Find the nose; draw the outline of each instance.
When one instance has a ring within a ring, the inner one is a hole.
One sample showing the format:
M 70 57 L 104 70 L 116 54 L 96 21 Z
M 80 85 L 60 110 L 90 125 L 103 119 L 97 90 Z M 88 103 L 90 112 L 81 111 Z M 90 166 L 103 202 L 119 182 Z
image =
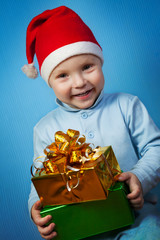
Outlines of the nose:
M 75 74 L 73 77 L 72 82 L 73 80 L 72 85 L 72 87 L 77 88 L 81 88 L 85 86 L 86 85 L 86 81 L 84 77 L 80 74 Z

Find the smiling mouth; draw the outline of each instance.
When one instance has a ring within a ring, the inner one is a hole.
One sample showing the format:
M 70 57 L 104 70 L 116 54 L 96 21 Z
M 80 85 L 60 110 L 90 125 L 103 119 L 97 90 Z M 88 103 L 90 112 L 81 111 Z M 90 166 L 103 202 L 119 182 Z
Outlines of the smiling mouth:
M 89 94 L 92 90 L 92 89 L 89 90 L 83 93 L 74 95 L 74 96 L 79 97 L 85 96 Z

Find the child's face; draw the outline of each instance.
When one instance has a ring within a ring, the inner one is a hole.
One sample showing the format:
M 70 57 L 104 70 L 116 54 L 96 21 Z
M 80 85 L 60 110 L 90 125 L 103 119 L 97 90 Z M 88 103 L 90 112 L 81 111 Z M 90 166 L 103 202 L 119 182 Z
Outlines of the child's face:
M 104 86 L 104 78 L 101 66 L 101 60 L 97 57 L 93 55 L 89 54 L 85 54 L 74 56 L 64 61 L 57 66 L 53 71 L 49 79 L 49 84 L 53 89 L 57 98 L 63 102 L 69 105 L 74 108 L 84 109 L 92 106 L 96 100 Z

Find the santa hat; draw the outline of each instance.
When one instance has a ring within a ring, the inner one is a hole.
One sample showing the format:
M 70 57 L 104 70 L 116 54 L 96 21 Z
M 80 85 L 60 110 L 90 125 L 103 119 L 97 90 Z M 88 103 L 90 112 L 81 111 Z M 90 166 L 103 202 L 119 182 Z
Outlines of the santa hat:
M 48 83 L 48 80 L 53 69 L 60 63 L 68 58 L 72 56 L 83 54 L 92 54 L 99 57 L 103 63 L 103 58 L 102 49 L 96 40 L 92 32 L 89 28 L 76 13 L 72 10 L 64 6 L 62 6 L 51 10 L 47 10 L 32 19 L 27 29 L 26 46 L 26 52 L 28 63 L 28 65 L 24 65 L 22 69 L 25 74 L 30 78 L 37 78 L 38 73 L 34 66 L 33 60 L 36 53 L 39 66 L 39 70 L 43 79 Z

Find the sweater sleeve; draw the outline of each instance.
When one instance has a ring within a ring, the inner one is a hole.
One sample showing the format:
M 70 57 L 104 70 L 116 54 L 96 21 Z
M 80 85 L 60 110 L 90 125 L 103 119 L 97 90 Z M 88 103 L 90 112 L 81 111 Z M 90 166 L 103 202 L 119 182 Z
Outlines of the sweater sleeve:
M 143 104 L 137 97 L 133 97 L 130 103 L 127 115 L 127 123 L 129 127 L 129 132 L 134 146 L 138 156 L 139 160 L 136 165 L 132 168 L 131 172 L 135 174 L 141 182 L 143 190 L 144 195 L 157 185 L 160 180 L 160 131 L 154 123 Z
M 44 152 L 43 151 L 47 145 L 47 141 L 45 141 L 45 137 L 42 137 L 39 132 L 36 126 L 35 125 L 33 137 L 34 149 L 34 158 L 32 159 L 35 159 L 40 156 L 44 156 Z M 33 184 L 32 182 L 31 184 L 31 189 L 28 202 L 28 207 L 30 215 L 31 217 L 31 209 L 34 203 L 39 200 L 39 197 Z M 39 166 L 40 168 L 40 165 Z

